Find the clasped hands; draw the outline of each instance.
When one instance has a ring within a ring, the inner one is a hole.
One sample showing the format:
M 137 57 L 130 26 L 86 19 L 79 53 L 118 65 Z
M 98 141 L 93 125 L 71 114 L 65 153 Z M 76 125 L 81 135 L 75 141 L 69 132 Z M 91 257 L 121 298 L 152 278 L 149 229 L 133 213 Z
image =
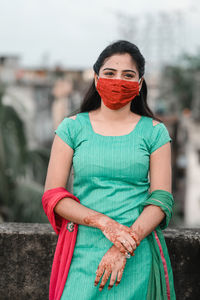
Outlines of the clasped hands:
M 140 243 L 140 240 L 138 234 L 130 228 L 126 226 L 121 224 L 114 220 L 106 216 L 102 217 L 101 215 L 91 216 L 89 223 L 96 223 L 97 226 L 102 232 L 113 244 L 110 249 L 106 252 L 101 261 L 98 267 L 96 272 L 96 276 L 94 284 L 97 286 L 102 276 L 101 284 L 100 282 L 99 290 L 101 291 L 105 285 L 110 275 L 111 275 L 110 282 L 108 288 L 110 290 L 113 286 L 116 279 L 116 286 L 120 283 L 126 263 L 126 259 L 131 256 L 134 256 L 134 252 L 136 248 Z

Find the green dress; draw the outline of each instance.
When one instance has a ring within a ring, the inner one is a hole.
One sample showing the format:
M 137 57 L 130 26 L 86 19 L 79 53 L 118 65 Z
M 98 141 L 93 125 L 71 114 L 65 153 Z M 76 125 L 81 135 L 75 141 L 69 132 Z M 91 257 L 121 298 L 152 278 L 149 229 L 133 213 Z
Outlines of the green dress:
M 142 115 L 135 127 L 129 134 L 118 136 L 104 136 L 94 132 L 90 120 L 88 112 L 77 114 L 76 119 L 66 118 L 62 121 L 55 132 L 58 136 L 74 150 L 73 159 L 74 178 L 73 187 L 73 194 L 77 197 L 83 205 L 108 216 L 122 224 L 130 227 L 140 214 L 140 205 L 148 198 L 150 184 L 149 177 L 149 164 L 150 154 L 157 149 L 171 140 L 166 126 L 162 123 L 153 126 L 152 118 Z M 141 300 L 146 299 L 152 261 L 152 254 L 148 238 L 143 239 L 134 254 L 136 255 L 127 260 L 120 284 L 108 291 L 110 277 L 101 293 L 98 285 L 94 287 L 95 273 L 102 258 L 109 248 L 113 245 L 103 234 L 99 229 L 82 225 L 79 225 L 76 243 L 70 268 L 61 299 L 62 300 L 93 300 L 97 299 L 122 300 Z

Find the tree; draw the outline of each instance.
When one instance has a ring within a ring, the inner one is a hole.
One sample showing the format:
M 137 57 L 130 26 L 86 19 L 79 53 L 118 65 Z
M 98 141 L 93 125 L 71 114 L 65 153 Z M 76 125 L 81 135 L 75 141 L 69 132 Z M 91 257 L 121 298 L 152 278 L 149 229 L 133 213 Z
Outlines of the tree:
M 160 94 L 159 98 L 164 99 L 169 103 L 169 110 L 174 112 L 174 110 L 178 112 L 183 110 L 183 109 L 187 108 L 191 110 L 193 109 L 194 99 L 197 86 L 197 81 L 198 75 L 200 71 L 200 50 L 196 55 L 192 56 L 187 54 L 182 55 L 179 63 L 175 65 L 169 65 L 164 67 L 161 78 L 160 87 Z

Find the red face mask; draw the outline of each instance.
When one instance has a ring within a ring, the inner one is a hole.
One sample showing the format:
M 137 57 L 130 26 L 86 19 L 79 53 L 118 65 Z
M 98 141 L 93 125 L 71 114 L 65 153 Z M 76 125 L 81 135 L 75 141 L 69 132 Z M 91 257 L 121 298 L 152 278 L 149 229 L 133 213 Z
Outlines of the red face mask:
M 103 78 L 99 77 L 96 88 L 104 104 L 109 108 L 115 110 L 119 109 L 124 106 L 128 103 L 132 101 L 138 94 L 139 96 L 139 85 L 138 81 L 130 81 L 118 79 Z

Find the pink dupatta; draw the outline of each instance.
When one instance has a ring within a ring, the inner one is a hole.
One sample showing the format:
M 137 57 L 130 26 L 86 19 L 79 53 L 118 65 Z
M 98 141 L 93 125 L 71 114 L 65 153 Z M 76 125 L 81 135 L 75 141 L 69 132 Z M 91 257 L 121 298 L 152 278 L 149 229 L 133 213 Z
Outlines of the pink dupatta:
M 78 224 L 74 223 L 63 218 L 54 212 L 54 208 L 58 202 L 62 199 L 67 197 L 75 200 L 80 203 L 79 199 L 75 196 L 62 187 L 58 187 L 60 188 L 55 188 L 45 191 L 42 197 L 42 203 L 44 211 L 48 218 L 48 219 L 57 235 L 59 235 L 54 256 L 51 272 L 49 290 L 49 300 L 58 300 L 61 298 L 62 294 L 67 278 L 75 245 L 78 228 Z

